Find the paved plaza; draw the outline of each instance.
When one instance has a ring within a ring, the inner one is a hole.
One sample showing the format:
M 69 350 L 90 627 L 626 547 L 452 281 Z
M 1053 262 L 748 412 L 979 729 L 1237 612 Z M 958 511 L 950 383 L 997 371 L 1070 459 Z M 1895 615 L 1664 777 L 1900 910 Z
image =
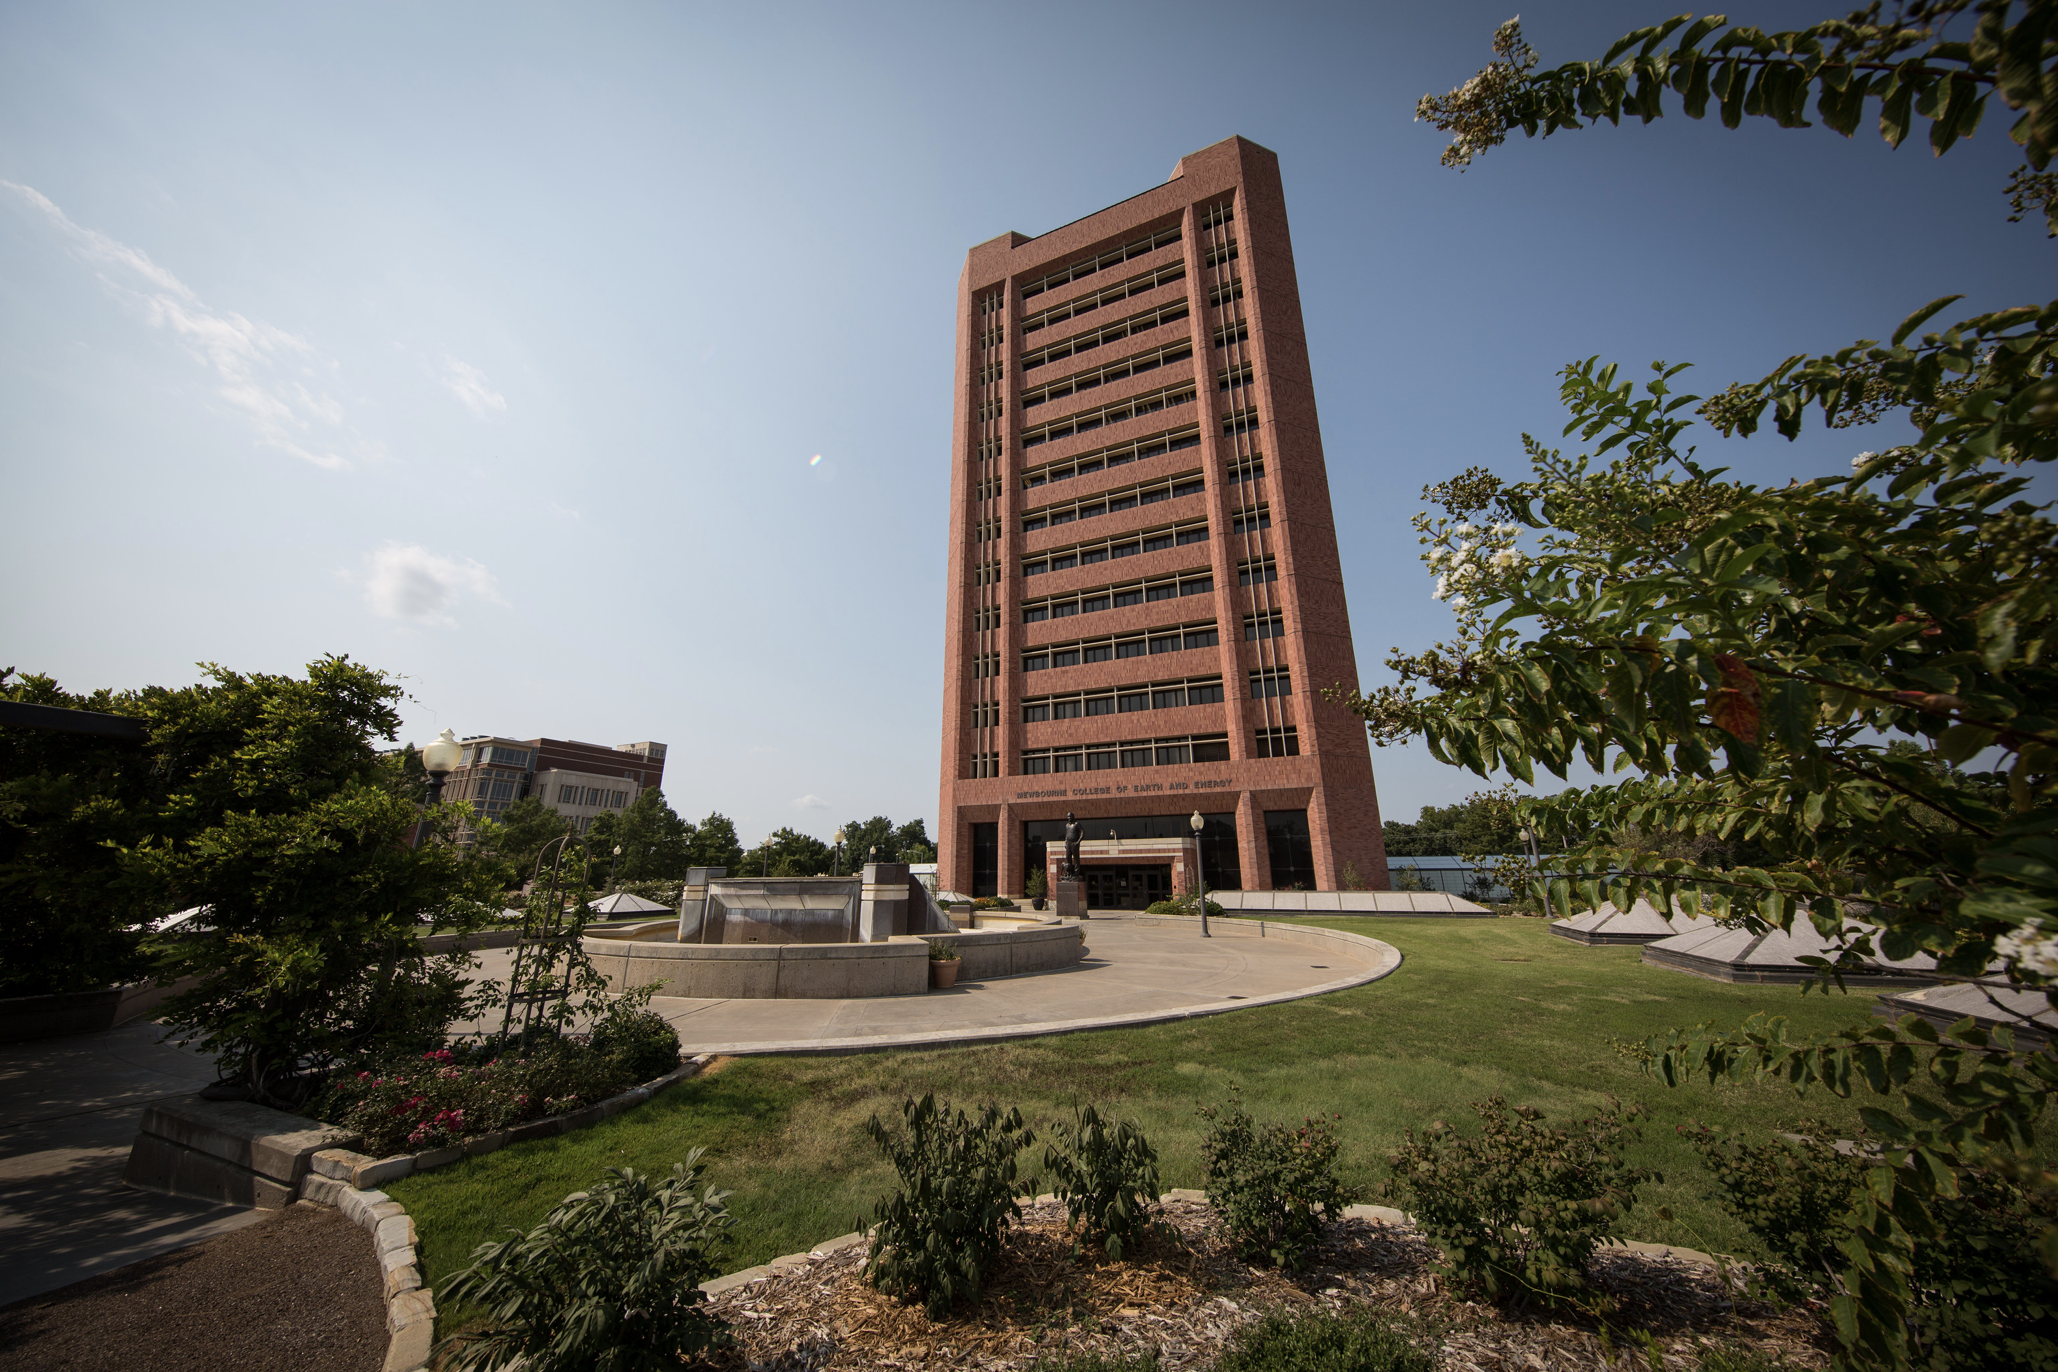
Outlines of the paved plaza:
M 0 1046 L 0 1306 L 254 1222 L 262 1213 L 135 1190 L 121 1185 L 122 1172 L 144 1109 L 152 1101 L 190 1093 L 216 1079 L 211 1061 L 198 1053 L 157 1042 L 164 1032 L 157 1024 L 140 1022 L 99 1033 Z
M 1082 924 L 1088 952 L 1077 966 L 1030 975 L 960 983 L 950 991 L 840 1000 L 655 998 L 652 1007 L 677 1026 L 686 1053 L 748 1054 L 847 1051 L 906 1046 L 937 1046 L 1168 1021 L 1308 996 L 1377 979 L 1400 965 L 1400 954 L 1386 943 L 1337 940 L 1317 945 L 1278 937 L 1266 921 L 1212 919 L 1210 939 L 1200 938 L 1198 920 L 1097 915 Z M 480 953 L 483 974 L 505 979 L 512 961 L 511 950 Z

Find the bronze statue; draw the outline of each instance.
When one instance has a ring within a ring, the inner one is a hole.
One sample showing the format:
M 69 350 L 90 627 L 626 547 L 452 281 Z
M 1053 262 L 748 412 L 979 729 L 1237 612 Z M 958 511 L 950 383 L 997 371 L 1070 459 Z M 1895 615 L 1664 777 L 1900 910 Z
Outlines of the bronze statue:
M 1083 829 L 1076 821 L 1072 813 L 1068 812 L 1064 832 L 1065 857 L 1061 878 L 1069 880 L 1077 880 L 1081 878 L 1080 849 Z

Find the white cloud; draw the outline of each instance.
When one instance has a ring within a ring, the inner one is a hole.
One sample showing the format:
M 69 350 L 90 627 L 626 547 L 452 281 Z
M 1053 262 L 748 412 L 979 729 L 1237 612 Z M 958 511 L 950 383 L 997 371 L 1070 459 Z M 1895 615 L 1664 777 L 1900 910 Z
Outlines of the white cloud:
M 0 186 L 16 193 L 66 235 L 76 256 L 94 266 L 102 284 L 134 306 L 151 327 L 167 329 L 195 359 L 214 373 L 217 399 L 250 422 L 261 444 L 327 469 L 349 467 L 343 448 L 377 451 L 345 424 L 343 406 L 321 388 L 321 375 L 337 370 L 334 360 L 320 355 L 306 339 L 236 313 L 210 310 L 188 286 L 141 251 L 70 220 L 59 207 L 33 188 L 1 179 Z
M 825 810 L 829 808 L 829 803 L 815 795 L 809 794 L 793 800 L 792 805 L 796 808 Z
M 415 545 L 390 543 L 366 557 L 365 602 L 379 617 L 435 627 L 454 627 L 449 611 L 462 596 L 469 595 L 504 605 L 491 572 L 475 561 L 442 556 Z
M 502 394 L 493 389 L 485 373 L 478 368 L 446 354 L 443 360 L 444 368 L 436 379 L 480 419 L 485 420 L 507 411 L 507 402 Z

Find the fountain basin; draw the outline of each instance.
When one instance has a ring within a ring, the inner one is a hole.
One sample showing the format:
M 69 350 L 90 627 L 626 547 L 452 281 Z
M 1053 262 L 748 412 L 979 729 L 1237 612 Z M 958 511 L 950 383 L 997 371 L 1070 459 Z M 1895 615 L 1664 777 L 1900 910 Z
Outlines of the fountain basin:
M 615 990 L 630 990 L 662 980 L 664 996 L 713 999 L 845 999 L 925 993 L 929 988 L 928 957 L 931 943 L 952 946 L 960 952 L 960 983 L 1060 969 L 1078 963 L 1084 951 L 1083 930 L 1077 925 L 1048 924 L 1024 929 L 968 930 L 922 936 L 898 935 L 870 943 L 681 943 L 657 934 L 630 940 L 588 937 L 581 941 L 584 952 Z

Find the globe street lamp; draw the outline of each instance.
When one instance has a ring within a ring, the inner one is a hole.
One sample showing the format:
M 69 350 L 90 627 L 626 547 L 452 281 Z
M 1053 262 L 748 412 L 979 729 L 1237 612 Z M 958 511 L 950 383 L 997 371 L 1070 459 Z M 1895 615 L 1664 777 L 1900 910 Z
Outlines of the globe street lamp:
M 424 818 L 418 822 L 414 846 L 419 847 L 426 829 L 425 814 L 427 806 L 441 803 L 444 786 L 449 773 L 456 768 L 462 756 L 462 748 L 451 730 L 446 727 L 420 754 L 429 782 L 429 787 L 424 804 Z
M 832 874 L 840 878 L 840 864 L 841 848 L 845 841 L 845 832 L 840 826 L 833 834 Z
M 1210 938 L 1205 887 L 1205 880 L 1200 859 L 1200 838 L 1205 822 L 1201 814 L 1196 810 L 1190 817 L 1189 826 L 1194 835 L 1196 844 L 1195 857 L 1195 874 L 1199 892 L 1199 907 L 1201 934 L 1202 938 Z

